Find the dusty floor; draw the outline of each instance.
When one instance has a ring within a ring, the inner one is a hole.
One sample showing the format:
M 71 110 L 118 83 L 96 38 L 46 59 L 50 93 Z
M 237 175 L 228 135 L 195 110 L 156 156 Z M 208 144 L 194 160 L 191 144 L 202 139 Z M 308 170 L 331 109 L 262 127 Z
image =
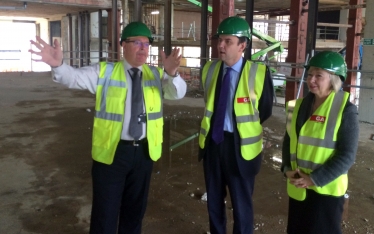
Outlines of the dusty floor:
M 90 172 L 92 160 L 90 155 L 91 129 L 93 119 L 94 95 L 84 91 L 69 90 L 62 86 L 52 82 L 47 74 L 32 75 L 27 73 L 20 76 L 1 74 L 0 79 L 0 234 L 53 234 L 58 233 L 79 234 L 88 232 L 91 198 L 91 185 Z M 203 179 L 202 164 L 197 162 L 197 138 L 170 151 L 169 147 L 197 132 L 203 110 L 201 98 L 186 98 L 180 101 L 165 101 L 165 133 L 163 157 L 155 164 L 152 179 L 148 206 L 143 225 L 143 234 L 201 234 L 209 232 L 206 204 L 201 198 L 205 191 Z M 265 124 L 265 149 L 262 169 L 257 177 L 254 197 L 255 213 L 255 233 L 285 233 L 287 221 L 287 205 L 288 199 L 285 189 L 285 180 L 279 170 L 280 150 L 281 140 L 284 133 L 284 114 L 283 107 L 278 106 L 273 109 L 274 115 Z M 342 223 L 344 233 L 374 233 L 374 185 L 374 141 L 370 139 L 374 133 L 374 126 L 362 123 L 360 127 L 361 137 L 356 163 L 350 171 L 349 192 L 349 211 L 347 220 Z M 227 201 L 228 229 L 230 234 L 232 226 L 232 217 L 229 197 Z

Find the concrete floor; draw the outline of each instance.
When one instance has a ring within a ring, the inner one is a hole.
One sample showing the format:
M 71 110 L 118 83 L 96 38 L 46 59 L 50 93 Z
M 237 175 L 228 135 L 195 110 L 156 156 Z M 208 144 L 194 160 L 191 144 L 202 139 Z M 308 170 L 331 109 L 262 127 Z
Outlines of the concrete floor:
M 88 233 L 91 199 L 91 182 L 90 173 L 92 160 L 90 154 L 93 111 L 95 96 L 85 91 L 69 90 L 62 86 L 52 82 L 49 73 L 32 74 L 24 73 L 7 74 L 0 73 L 0 193 L 0 234 L 13 234 Z M 200 199 L 205 192 L 202 169 L 202 164 L 197 162 L 197 138 L 171 151 L 170 147 L 198 131 L 203 111 L 203 98 L 187 98 L 177 101 L 165 101 L 165 131 L 163 157 L 154 165 L 148 206 L 143 224 L 143 233 L 150 234 L 191 234 L 208 232 L 208 218 L 205 201 Z M 283 106 L 276 106 L 273 110 L 273 116 L 264 125 L 265 137 L 263 167 L 257 178 L 254 198 L 255 220 L 255 233 L 285 233 L 287 221 L 287 206 L 288 200 L 285 188 L 285 179 L 279 171 L 281 152 L 281 143 L 285 128 L 285 115 Z M 348 218 L 342 224 L 344 233 L 374 233 L 374 214 L 372 210 L 374 203 L 374 141 L 370 139 L 374 133 L 374 125 L 360 123 L 360 143 L 356 162 L 350 171 Z M 227 200 L 228 232 L 232 231 L 232 217 L 229 196 Z M 283 99 L 277 99 L 280 104 Z

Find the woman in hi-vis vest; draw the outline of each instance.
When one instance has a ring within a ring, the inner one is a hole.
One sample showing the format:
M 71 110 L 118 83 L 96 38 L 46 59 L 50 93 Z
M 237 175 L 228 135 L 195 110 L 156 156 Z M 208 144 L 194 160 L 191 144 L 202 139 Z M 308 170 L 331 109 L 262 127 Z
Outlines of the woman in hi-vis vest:
M 347 66 L 342 56 L 336 52 L 323 51 L 314 56 L 306 67 L 308 71 L 307 84 L 310 92 L 303 98 L 287 102 L 286 106 L 287 120 L 287 129 L 284 139 L 282 153 L 282 165 L 281 169 L 287 178 L 287 190 L 289 197 L 289 207 L 287 233 L 292 234 L 340 234 L 344 200 L 348 184 L 348 171 L 354 162 L 357 149 L 359 132 L 357 107 L 349 102 L 349 93 L 342 91 L 341 87 L 346 78 L 347 72 Z

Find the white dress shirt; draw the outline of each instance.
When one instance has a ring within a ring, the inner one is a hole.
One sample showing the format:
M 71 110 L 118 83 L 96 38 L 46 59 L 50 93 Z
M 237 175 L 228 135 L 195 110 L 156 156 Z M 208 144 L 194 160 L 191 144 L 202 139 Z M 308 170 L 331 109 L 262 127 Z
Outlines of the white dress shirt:
M 74 68 L 64 63 L 60 66 L 52 69 L 53 75 L 53 80 L 58 83 L 62 84 L 72 89 L 76 89 L 87 90 L 94 94 L 96 93 L 97 85 L 100 72 L 100 65 L 96 64 L 79 68 Z M 168 76 L 164 71 L 164 76 L 161 77 L 163 93 L 165 99 L 174 100 L 180 99 L 184 97 L 187 89 L 187 86 L 185 82 L 180 76 L 174 77 Z M 124 60 L 123 62 L 126 73 L 126 81 L 128 89 L 125 104 L 125 113 L 122 132 L 121 135 L 121 139 L 126 140 L 133 140 L 133 137 L 129 135 L 129 126 L 131 115 L 131 105 L 132 83 L 132 79 L 127 71 L 133 67 Z M 146 138 L 146 123 L 143 123 L 143 133 L 141 139 Z M 142 71 L 142 66 L 138 67 L 138 69 Z

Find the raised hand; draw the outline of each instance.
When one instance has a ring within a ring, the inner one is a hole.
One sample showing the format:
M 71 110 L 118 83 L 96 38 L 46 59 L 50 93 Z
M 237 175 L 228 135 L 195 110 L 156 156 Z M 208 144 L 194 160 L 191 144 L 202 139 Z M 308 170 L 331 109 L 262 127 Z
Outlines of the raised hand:
M 163 51 L 161 51 L 161 58 L 164 65 L 164 68 L 167 73 L 167 74 L 173 76 L 175 73 L 176 75 L 177 70 L 180 65 L 180 60 L 181 62 L 182 55 L 179 55 L 180 48 L 174 48 L 169 56 L 166 57 L 165 52 Z
M 55 45 L 51 46 L 48 44 L 38 36 L 36 36 L 36 41 L 30 40 L 30 43 L 36 47 L 40 51 L 35 51 L 31 49 L 28 51 L 31 53 L 40 56 L 40 59 L 32 59 L 33 61 L 40 62 L 44 62 L 49 65 L 53 67 L 57 67 L 61 65 L 63 61 L 63 56 L 60 45 L 59 41 L 56 39 L 54 40 L 54 44 Z

